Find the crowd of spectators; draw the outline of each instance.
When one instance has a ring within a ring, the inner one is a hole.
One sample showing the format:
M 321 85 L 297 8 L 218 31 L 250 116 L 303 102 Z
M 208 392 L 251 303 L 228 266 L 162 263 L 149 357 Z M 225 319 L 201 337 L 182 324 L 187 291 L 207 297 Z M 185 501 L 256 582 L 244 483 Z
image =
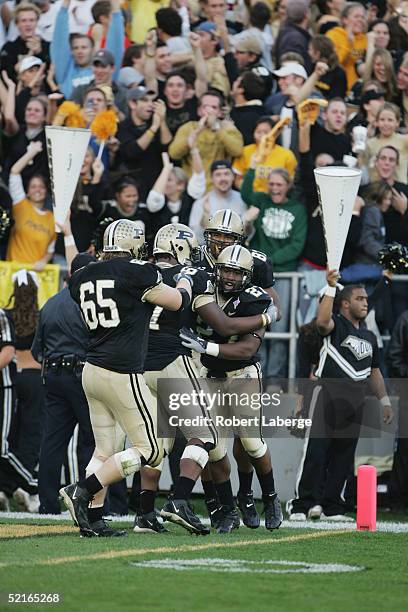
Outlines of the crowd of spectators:
M 102 0 L 8 0 L 1 3 L 0 50 L 0 213 L 7 211 L 12 221 L 9 230 L 0 232 L 0 259 L 22 263 L 39 273 L 50 262 L 63 263 L 64 249 L 61 234 L 55 234 L 44 125 L 69 125 L 73 107 L 83 126 L 89 126 L 98 113 L 111 109 L 118 117 L 118 131 L 108 139 L 101 160 L 98 141 L 92 138 L 84 160 L 71 209 L 72 232 L 79 251 L 91 250 L 97 226 L 107 217 L 141 220 L 149 242 L 163 224 L 179 221 L 191 225 L 201 243 L 208 219 L 217 209 L 232 208 L 246 221 L 249 246 L 265 253 L 273 261 L 275 272 L 306 272 L 300 295 L 300 318 L 304 324 L 314 315 L 304 306 L 324 283 L 326 260 L 321 215 L 312 169 L 317 166 L 343 164 L 362 168 L 362 187 L 356 200 L 342 264 L 349 281 L 377 281 L 381 275 L 376 253 L 384 244 L 396 241 L 408 247 L 408 1 L 402 0 L 347 2 L 340 0 Z M 266 374 L 284 377 L 286 342 L 276 343 L 270 348 Z M 393 322 L 408 308 L 408 292 L 403 283 L 391 283 Z M 288 280 L 278 279 L 283 316 L 276 331 L 287 331 L 290 297 Z M 316 121 L 298 116 L 297 108 L 304 100 L 322 101 Z

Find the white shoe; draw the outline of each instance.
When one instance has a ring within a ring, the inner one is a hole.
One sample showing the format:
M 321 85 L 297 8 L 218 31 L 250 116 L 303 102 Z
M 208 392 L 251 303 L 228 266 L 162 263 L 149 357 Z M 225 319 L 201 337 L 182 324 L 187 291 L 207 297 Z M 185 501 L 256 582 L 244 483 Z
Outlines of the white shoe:
M 302 522 L 307 520 L 306 514 L 305 513 L 297 512 L 298 513 L 293 513 L 289 515 L 289 521 L 296 522 Z
M 312 507 L 311 507 L 308 512 L 308 519 L 317 520 L 321 519 L 322 513 L 322 506 L 320 505 L 316 505 Z
M 10 510 L 9 501 L 7 495 L 2 491 L 0 491 L 0 511 L 9 512 Z
M 341 514 L 334 515 L 330 515 L 328 516 L 323 513 L 321 515 L 321 519 L 324 520 L 332 522 L 356 522 L 354 521 L 356 520 L 351 517 Z
M 19 506 L 21 510 L 26 511 L 32 513 L 38 513 L 40 504 L 38 495 L 31 495 L 27 492 L 21 488 L 18 488 L 13 494 L 13 498 Z

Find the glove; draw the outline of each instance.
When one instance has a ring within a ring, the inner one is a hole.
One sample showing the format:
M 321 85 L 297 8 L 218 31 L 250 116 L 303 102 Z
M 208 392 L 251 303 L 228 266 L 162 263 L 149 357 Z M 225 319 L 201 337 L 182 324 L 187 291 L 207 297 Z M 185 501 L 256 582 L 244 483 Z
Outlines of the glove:
M 274 303 L 273 299 L 271 297 L 271 302 L 265 314 L 267 314 L 270 320 L 270 323 L 275 323 L 278 319 L 278 313 L 279 315 L 278 309 Z
M 192 350 L 201 354 L 205 354 L 210 355 L 215 357 L 218 356 L 219 350 L 219 345 L 208 341 L 203 339 L 196 334 L 193 330 L 183 327 L 180 331 L 179 335 L 182 341 L 182 345 Z

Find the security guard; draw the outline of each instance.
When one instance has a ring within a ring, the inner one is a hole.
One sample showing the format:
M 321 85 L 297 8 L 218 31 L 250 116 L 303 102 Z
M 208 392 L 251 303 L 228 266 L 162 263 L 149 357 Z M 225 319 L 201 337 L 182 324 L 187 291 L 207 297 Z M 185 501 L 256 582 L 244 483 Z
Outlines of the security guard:
M 78 422 L 82 454 L 79 458 L 80 475 L 84 476 L 86 466 L 92 455 L 95 445 L 90 421 L 88 404 L 82 388 L 81 377 L 88 341 L 88 333 L 78 306 L 72 299 L 67 287 L 48 300 L 42 309 L 32 347 L 32 354 L 37 361 L 41 362 L 46 395 L 45 406 L 44 425 L 39 464 L 39 481 L 40 513 L 60 514 L 60 506 L 58 498 L 60 485 L 61 470 L 69 442 Z M 71 266 L 71 274 L 95 259 L 86 253 L 76 255 Z

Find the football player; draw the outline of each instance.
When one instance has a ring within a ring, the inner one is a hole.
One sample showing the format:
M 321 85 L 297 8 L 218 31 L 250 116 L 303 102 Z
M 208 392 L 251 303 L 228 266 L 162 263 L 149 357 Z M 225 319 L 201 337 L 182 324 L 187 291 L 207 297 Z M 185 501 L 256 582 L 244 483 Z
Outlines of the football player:
M 214 271 L 217 259 L 224 248 L 236 244 L 243 244 L 246 238 L 242 221 L 237 213 L 229 209 L 223 209 L 218 211 L 211 217 L 204 233 L 206 244 L 200 248 L 200 261 L 199 266 L 209 271 Z M 239 485 L 238 504 L 242 514 L 244 523 L 252 528 L 258 526 L 260 521 L 253 498 L 252 489 L 253 467 L 239 439 L 237 437 L 234 441 L 233 453 L 238 466 Z M 276 307 L 275 315 L 272 319 L 272 323 L 280 319 L 279 304 L 279 298 L 273 287 L 275 283 L 272 263 L 264 253 L 250 249 L 253 259 L 253 266 L 252 283 L 256 286 L 261 287 L 272 299 Z M 203 470 L 202 479 L 206 502 L 210 516 L 215 514 L 219 505 L 214 487 L 208 470 Z M 199 334 L 203 331 L 199 327 Z
M 156 465 L 162 460 L 162 451 L 156 436 L 156 409 L 155 402 L 143 378 L 150 318 L 156 305 L 176 312 L 190 305 L 192 279 L 185 274 L 180 274 L 176 288 L 163 283 L 161 273 L 155 265 L 142 260 L 146 245 L 144 231 L 137 222 L 121 219 L 110 224 L 105 230 L 102 260 L 80 269 L 71 277 L 69 285 L 71 296 L 79 305 L 89 331 L 90 340 L 82 380 L 89 407 L 96 448 L 87 469 L 87 479 L 61 489 L 60 493 L 82 535 L 91 537 L 98 534 L 92 530 L 91 523 L 101 520 L 104 494 L 108 485 L 134 473 L 145 463 Z M 124 450 L 121 430 L 125 431 L 131 447 Z M 88 517 L 87 509 L 94 496 L 98 496 Z
M 181 335 L 184 345 L 202 354 L 201 361 L 205 369 L 204 373 L 207 378 L 227 379 L 234 378 L 257 378 L 260 393 L 262 389 L 261 374 L 257 353 L 265 330 L 260 328 L 254 333 L 226 338 L 214 331 L 205 340 L 190 330 L 182 330 Z M 253 257 L 247 249 L 237 244 L 224 249 L 219 256 L 215 268 L 216 299 L 226 315 L 230 318 L 246 316 L 264 312 L 269 302 L 269 297 L 264 290 L 252 284 Z M 263 439 L 260 425 L 259 438 L 241 438 L 241 442 L 255 469 L 262 489 L 266 529 L 273 530 L 279 528 L 282 521 L 282 514 L 279 500 L 276 493 L 269 449 Z M 239 516 L 234 504 L 229 476 L 229 463 L 226 457 L 225 440 L 220 439 L 218 445 L 208 456 L 219 499 L 222 505 L 222 512 L 218 514 L 217 529 L 218 533 L 228 533 L 239 526 Z M 259 520 L 247 525 L 254 528 L 259 526 Z
M 221 335 L 243 334 L 263 327 L 271 318 L 265 310 L 251 317 L 230 319 L 215 302 L 212 278 L 207 272 L 190 267 L 196 258 L 198 247 L 197 239 L 190 228 L 181 224 L 169 224 L 159 230 L 155 238 L 153 252 L 164 281 L 171 286 L 175 286 L 178 275 L 187 274 L 192 280 L 192 307 L 181 312 L 172 312 L 156 305 L 151 318 L 148 349 L 145 365 L 145 381 L 156 398 L 158 390 L 158 379 L 167 379 L 176 383 L 175 391 L 190 394 L 200 390 L 198 373 L 189 349 L 183 346 L 178 332 L 184 325 L 195 329 L 197 314 Z M 208 460 L 208 452 L 216 447 L 217 435 L 205 402 L 200 401 L 199 405 L 190 405 L 188 417 L 207 416 L 209 425 L 202 427 L 179 427 L 188 442 L 180 461 L 180 476 L 176 483 L 173 497 L 168 500 L 161 512 L 163 517 L 182 526 L 193 533 L 208 534 L 209 530 L 191 510 L 188 501 L 196 481 Z M 140 497 L 141 514 L 136 515 L 134 531 L 162 532 L 164 527 L 157 521 L 154 510 L 154 497 L 160 475 L 160 471 L 145 467 L 142 473 L 142 491 Z M 168 452 L 172 441 L 167 441 Z M 268 297 L 266 307 L 271 303 Z

